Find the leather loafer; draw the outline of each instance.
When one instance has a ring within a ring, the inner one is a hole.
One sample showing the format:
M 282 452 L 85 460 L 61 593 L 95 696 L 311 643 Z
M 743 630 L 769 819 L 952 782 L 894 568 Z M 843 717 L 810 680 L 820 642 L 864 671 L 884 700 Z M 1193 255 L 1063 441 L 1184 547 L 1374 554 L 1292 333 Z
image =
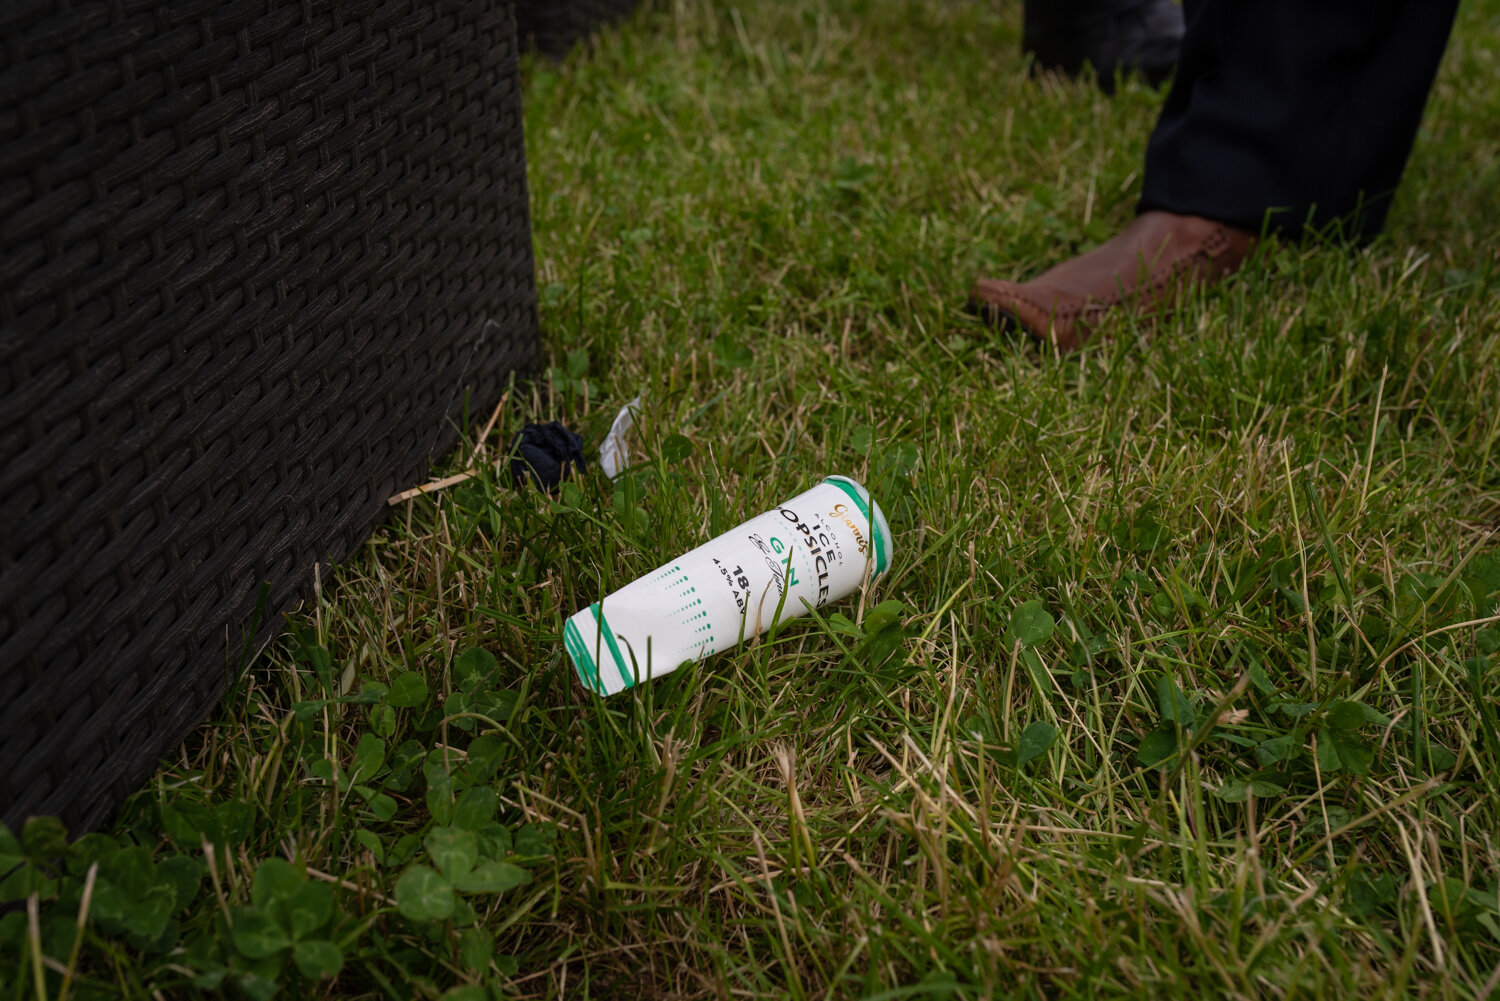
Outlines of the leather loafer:
M 1190 286 L 1211 283 L 1237 271 L 1255 245 L 1256 234 L 1209 219 L 1160 211 L 1147 211 L 1109 241 L 1024 283 L 985 279 L 977 280 L 970 294 L 970 308 L 995 326 L 1017 325 L 1034 338 L 1067 353 L 1080 347 L 1113 309 L 1124 308 L 1143 315 L 1170 308 Z

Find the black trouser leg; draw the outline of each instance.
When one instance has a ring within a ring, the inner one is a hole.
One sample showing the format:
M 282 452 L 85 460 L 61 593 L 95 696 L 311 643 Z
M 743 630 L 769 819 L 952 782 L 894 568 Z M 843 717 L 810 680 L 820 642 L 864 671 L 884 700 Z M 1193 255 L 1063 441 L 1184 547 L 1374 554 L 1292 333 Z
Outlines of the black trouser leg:
M 1365 241 L 1379 233 L 1413 143 L 1425 102 L 1450 32 L 1458 0 L 1186 0 L 1187 27 L 1175 80 L 1148 146 L 1140 210 L 1159 209 L 1206 217 L 1256 231 L 1269 219 L 1269 229 L 1290 236 L 1338 223 L 1344 236 Z
M 1023 49 L 1035 56 L 1034 69 L 1054 70 L 1073 76 L 1081 72 L 1085 64 L 1092 64 L 1099 84 L 1106 92 L 1112 91 L 1117 72 L 1140 73 L 1154 85 L 1166 79 L 1174 67 L 1183 32 L 1183 13 L 1172 0 L 1025 0 L 1023 19 Z

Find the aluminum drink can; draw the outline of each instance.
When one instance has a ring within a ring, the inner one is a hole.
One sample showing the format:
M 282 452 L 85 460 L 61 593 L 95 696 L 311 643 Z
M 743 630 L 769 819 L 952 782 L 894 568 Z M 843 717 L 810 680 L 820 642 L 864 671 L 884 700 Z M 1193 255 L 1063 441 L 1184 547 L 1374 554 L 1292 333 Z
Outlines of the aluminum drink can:
M 564 625 L 564 646 L 583 686 L 601 695 L 614 694 L 739 644 L 785 621 L 844 597 L 888 570 L 893 549 L 886 517 L 862 485 L 847 477 L 831 475 L 815 486 L 664 565 L 571 616 Z

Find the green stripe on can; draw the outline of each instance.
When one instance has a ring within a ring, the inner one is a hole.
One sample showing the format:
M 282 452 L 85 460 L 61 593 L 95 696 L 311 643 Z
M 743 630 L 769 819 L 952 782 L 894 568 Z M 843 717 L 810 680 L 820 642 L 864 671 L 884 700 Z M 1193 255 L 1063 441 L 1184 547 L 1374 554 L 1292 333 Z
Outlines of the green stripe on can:
M 625 688 L 631 687 L 636 683 L 632 673 L 628 668 L 617 644 L 613 633 L 603 615 L 601 604 L 597 602 L 589 607 L 593 613 L 601 633 L 606 641 Z
M 851 482 L 841 477 L 827 477 L 823 482 L 837 487 L 849 497 L 866 520 L 870 532 L 875 576 L 882 574 L 888 566 L 888 557 L 889 545 L 871 511 L 871 507 Z
M 581 636 L 575 622 L 570 618 L 565 625 L 564 636 L 565 648 L 574 664 L 575 670 L 583 684 L 590 689 L 600 694 L 606 694 L 600 684 L 597 666 Z
M 866 520 L 870 521 L 870 513 L 869 506 L 851 482 L 841 477 L 828 477 L 822 482 L 835 486 L 845 493 L 854 503 Z

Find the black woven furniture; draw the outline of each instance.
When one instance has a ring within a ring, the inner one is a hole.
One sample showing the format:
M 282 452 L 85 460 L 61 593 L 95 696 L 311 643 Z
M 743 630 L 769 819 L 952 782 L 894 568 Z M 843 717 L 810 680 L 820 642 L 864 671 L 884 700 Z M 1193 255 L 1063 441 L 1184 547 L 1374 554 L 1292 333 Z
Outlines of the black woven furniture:
M 541 53 L 554 57 L 564 55 L 578 42 L 599 28 L 628 16 L 640 5 L 641 0 L 518 0 L 517 7 L 518 30 L 523 43 L 531 44 Z
M 513 5 L 485 0 L 10 0 L 0 4 L 0 540 L 0 818 L 13 827 L 29 814 L 61 814 L 74 828 L 98 824 L 217 701 L 242 649 L 259 647 L 311 582 L 315 563 L 345 558 L 384 516 L 387 496 L 425 477 L 430 461 L 454 444 L 463 407 L 486 417 L 510 372 L 539 362 Z M 247 635 L 264 585 L 268 594 L 257 631 Z

